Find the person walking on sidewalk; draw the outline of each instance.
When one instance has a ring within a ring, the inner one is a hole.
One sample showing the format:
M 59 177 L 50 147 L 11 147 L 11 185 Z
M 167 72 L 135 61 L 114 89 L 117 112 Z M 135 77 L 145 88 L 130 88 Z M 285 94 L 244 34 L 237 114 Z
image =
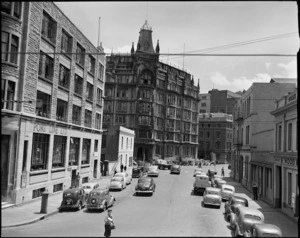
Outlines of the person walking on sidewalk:
M 221 176 L 225 176 L 224 173 L 224 167 L 222 167 L 221 172 Z
M 124 165 L 122 163 L 120 167 L 121 172 L 123 172 Z
M 257 200 L 258 196 L 258 187 L 255 182 L 252 187 L 253 191 L 254 200 Z
M 104 220 L 105 229 L 104 236 L 105 237 L 110 237 L 111 235 L 111 229 L 114 229 L 115 228 L 115 224 L 114 224 L 112 216 L 112 211 L 110 208 L 108 211 L 108 214 Z

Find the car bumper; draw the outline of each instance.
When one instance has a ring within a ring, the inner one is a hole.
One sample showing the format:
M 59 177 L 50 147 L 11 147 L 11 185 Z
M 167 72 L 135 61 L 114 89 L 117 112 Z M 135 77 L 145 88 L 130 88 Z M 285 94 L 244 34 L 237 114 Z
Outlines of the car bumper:
M 153 193 L 155 191 L 151 190 L 136 190 L 136 193 L 145 194 Z
M 113 186 L 109 187 L 109 190 L 117 190 L 122 189 L 122 186 Z
M 176 170 L 174 170 L 172 171 L 171 169 L 171 173 L 175 173 L 180 174 L 180 171 Z
M 76 205 L 62 205 L 58 208 L 61 209 L 74 209 L 78 208 L 78 204 L 74 204 Z
M 95 210 L 104 209 L 104 206 L 102 205 L 91 205 L 87 204 L 86 208 L 87 206 L 87 209 L 91 210 Z
M 154 176 L 158 177 L 159 174 L 157 173 L 149 173 L 148 171 L 148 176 Z
M 204 201 L 202 202 L 206 205 L 218 206 L 221 206 L 221 202 L 209 201 Z

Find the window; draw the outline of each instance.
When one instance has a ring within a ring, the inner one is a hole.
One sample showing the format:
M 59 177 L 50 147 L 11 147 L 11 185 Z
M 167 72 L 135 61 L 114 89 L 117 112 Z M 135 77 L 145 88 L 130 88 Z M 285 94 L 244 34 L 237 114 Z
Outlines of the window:
M 10 15 L 15 17 L 20 18 L 21 14 L 21 10 L 22 4 L 21 2 L 2 2 L 1 5 L 1 11 L 6 13 Z
M 61 43 L 61 52 L 65 53 L 66 54 L 71 57 L 72 47 L 72 38 L 63 28 L 62 32 Z
M 210 132 L 206 132 L 207 138 L 210 138 Z
M 90 150 L 91 140 L 89 139 L 83 139 L 82 154 L 82 162 L 80 163 L 85 164 L 89 164 L 90 158 Z
M 249 126 L 246 126 L 246 145 L 249 145 Z
M 83 67 L 84 67 L 85 49 L 84 51 L 84 48 L 78 43 L 77 42 L 76 57 L 76 63 Z
M 217 141 L 216 144 L 216 149 L 220 149 L 220 141 Z
M 204 132 L 202 130 L 199 134 L 199 137 L 202 138 L 203 138 L 204 134 Z
M 51 43 L 55 44 L 56 32 L 56 22 L 45 12 L 43 12 L 42 29 L 42 33 L 41 33 L 43 37 L 50 41 Z
M 50 135 L 37 133 L 33 133 L 32 148 L 31 168 L 31 171 L 38 170 L 43 170 L 47 169 L 48 159 L 49 141 Z
M 37 117 L 38 116 L 50 118 L 51 106 L 51 95 L 49 95 L 40 91 L 37 91 L 36 111 L 36 113 Z
M 82 95 L 83 79 L 79 76 L 75 74 L 74 89 L 74 93 L 78 94 L 78 95 L 82 96 Z
M 99 88 L 97 88 L 97 95 L 96 102 L 98 105 L 102 105 L 102 97 L 103 93 L 101 89 Z
M 61 86 L 67 89 L 69 89 L 70 81 L 70 70 L 65 67 L 62 65 L 60 65 L 59 78 L 59 86 Z
M 90 54 L 89 57 L 89 61 L 88 72 L 94 75 L 95 73 L 95 61 L 94 56 L 93 58 Z
M 45 191 L 45 188 L 39 188 L 41 189 L 36 189 L 32 191 L 32 199 L 39 197 L 41 197 L 43 192 Z
M 68 104 L 67 102 L 60 99 L 57 99 L 57 109 L 56 118 L 57 120 L 67 122 L 67 118 Z
M 203 107 L 206 107 L 206 103 L 201 103 L 202 108 Z
M 290 152 L 292 149 L 292 123 L 289 123 L 288 126 L 288 130 L 287 141 L 288 145 L 287 147 Z
M 70 139 L 70 143 L 69 158 L 69 165 L 78 165 L 79 157 L 80 140 L 80 138 L 71 137 Z
M 281 151 L 282 137 L 282 126 L 280 125 L 278 126 L 277 137 L 277 150 L 280 151 Z
M 3 61 L 9 62 L 15 64 L 17 64 L 18 56 L 19 43 L 19 39 L 18 37 L 14 35 L 10 35 L 9 33 L 2 31 L 1 34 L 1 38 L 2 38 L 1 42 L 2 60 Z
M 217 131 L 216 134 L 216 138 L 220 139 L 221 132 Z
M 96 113 L 95 128 L 100 130 L 101 128 L 101 114 L 97 113 Z
M 55 135 L 54 138 L 53 153 L 52 168 L 64 167 L 65 158 L 66 150 L 66 145 L 67 137 L 63 136 L 59 136 Z
M 87 99 L 91 101 L 93 101 L 93 85 L 91 83 L 87 82 L 86 95 L 87 93 L 86 98 Z
M 87 127 L 91 127 L 92 125 L 92 111 L 86 109 L 85 112 L 85 118 L 84 125 Z
M 53 185 L 53 193 L 56 192 L 64 190 L 63 189 L 63 183 L 59 183 L 61 184 L 57 184 Z
M 14 103 L 15 93 L 16 83 L 12 81 L 3 79 L 1 79 L 1 85 L 2 103 L 1 108 L 4 109 L 14 110 Z
M 140 84 L 151 85 L 152 81 L 151 83 L 151 73 L 148 71 L 144 71 L 141 76 L 140 80 Z
M 54 67 L 54 60 L 43 52 L 41 50 L 40 52 L 39 65 L 39 69 L 38 73 L 40 77 L 47 79 L 51 81 L 52 81 L 53 77 Z
M 77 106 L 78 105 L 73 105 L 72 121 L 73 124 L 81 125 L 81 107 Z
M 100 62 L 99 64 L 99 72 L 98 79 L 102 81 L 103 81 L 103 77 L 104 67 Z
M 98 140 L 95 140 L 94 143 L 94 152 L 98 152 Z

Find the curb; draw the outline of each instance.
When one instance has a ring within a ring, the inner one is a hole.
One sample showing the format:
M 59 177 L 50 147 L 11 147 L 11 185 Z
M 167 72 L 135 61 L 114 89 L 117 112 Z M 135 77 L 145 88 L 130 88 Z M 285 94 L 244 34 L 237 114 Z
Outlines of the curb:
M 53 215 L 59 213 L 59 211 L 55 211 L 50 213 L 49 213 L 42 216 L 29 221 L 25 221 L 20 223 L 10 225 L 6 225 L 0 227 L 2 228 L 6 228 L 15 227 L 31 224 L 41 220 L 43 220 L 48 217 Z

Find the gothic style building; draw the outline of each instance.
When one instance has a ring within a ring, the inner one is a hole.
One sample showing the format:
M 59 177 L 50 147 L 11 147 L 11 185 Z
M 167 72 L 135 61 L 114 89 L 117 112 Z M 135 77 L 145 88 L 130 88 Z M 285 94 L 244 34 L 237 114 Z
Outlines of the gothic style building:
M 155 157 L 159 157 L 163 159 L 174 158 L 180 159 L 185 158 L 197 158 L 198 136 L 198 121 L 199 93 L 200 87 L 194 85 L 194 80 L 192 75 L 184 71 L 159 61 L 160 46 L 158 41 L 154 51 L 152 40 L 152 30 L 147 21 L 141 28 L 136 51 L 132 42 L 131 54 L 111 54 L 107 59 L 104 112 L 103 117 L 103 129 L 116 125 L 120 125 L 135 130 L 134 158 L 138 160 L 144 160 L 149 163 Z

